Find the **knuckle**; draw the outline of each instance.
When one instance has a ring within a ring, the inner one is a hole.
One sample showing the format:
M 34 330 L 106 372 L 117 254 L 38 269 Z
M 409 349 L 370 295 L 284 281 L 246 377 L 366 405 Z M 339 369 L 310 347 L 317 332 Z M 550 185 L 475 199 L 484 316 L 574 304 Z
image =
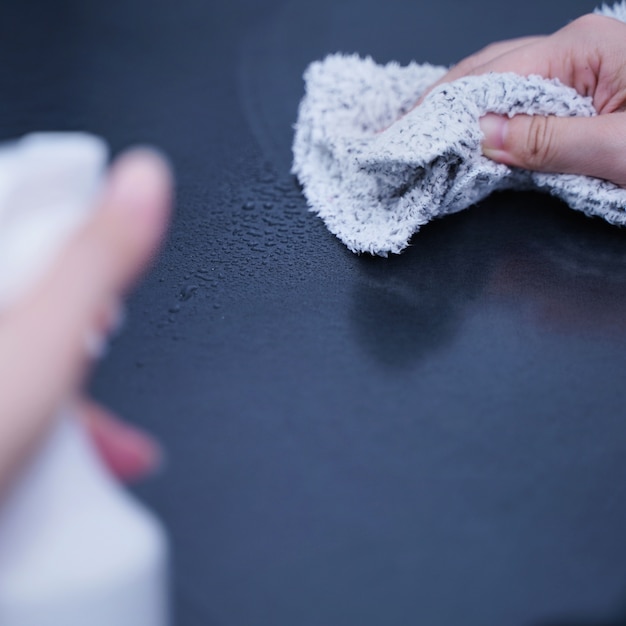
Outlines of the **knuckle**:
M 598 23 L 603 21 L 601 16 L 592 13 L 588 13 L 581 16 L 571 22 L 570 28 L 580 28 L 584 30 L 597 27 Z
M 599 28 L 601 33 L 606 26 L 607 17 L 591 13 L 589 13 L 577 18 L 561 29 L 561 31 L 568 31 L 572 35 L 578 37 L 594 37 Z
M 553 159 L 555 151 L 555 141 L 553 129 L 550 118 L 546 116 L 536 115 L 531 117 L 526 135 L 525 140 L 522 144 L 522 159 L 525 165 L 531 169 L 548 167 Z
M 459 65 L 463 65 L 466 70 L 471 71 L 479 67 L 485 63 L 487 59 L 497 55 L 496 51 L 499 46 L 499 43 L 493 43 L 465 58 Z
M 467 74 L 480 64 L 479 59 L 479 54 L 477 53 L 465 58 L 453 66 L 453 71 L 458 74 L 461 75 Z
M 499 41 L 493 42 L 489 44 L 481 50 L 481 54 L 486 55 L 492 56 L 494 55 L 498 55 L 504 46 L 508 43 L 506 40 Z

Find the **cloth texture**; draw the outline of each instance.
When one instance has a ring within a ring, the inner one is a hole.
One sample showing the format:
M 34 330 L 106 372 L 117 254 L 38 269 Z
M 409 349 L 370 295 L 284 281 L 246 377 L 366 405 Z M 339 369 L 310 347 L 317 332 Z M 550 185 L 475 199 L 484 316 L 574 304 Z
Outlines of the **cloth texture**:
M 557 81 L 536 76 L 524 77 L 511 73 L 467 77 L 442 85 L 432 91 L 419 107 L 413 107 L 423 92 L 448 71 L 446 67 L 412 63 L 404 67 L 394 62 L 383 65 L 357 55 L 334 54 L 311 64 L 304 73 L 305 95 L 300 104 L 293 145 L 293 173 L 298 177 L 310 207 L 350 250 L 385 256 L 402 251 L 420 227 L 433 219 L 465 209 L 495 191 L 508 189 L 545 191 L 561 199 L 572 208 L 619 225 L 626 223 L 626 190 L 606 181 L 579 175 L 538 173 L 496 163 L 482 156 L 479 120 L 485 113 L 572 116 L 596 116 L 592 100 Z M 609 7 L 604 5 L 595 12 L 626 22 L 626 0 Z

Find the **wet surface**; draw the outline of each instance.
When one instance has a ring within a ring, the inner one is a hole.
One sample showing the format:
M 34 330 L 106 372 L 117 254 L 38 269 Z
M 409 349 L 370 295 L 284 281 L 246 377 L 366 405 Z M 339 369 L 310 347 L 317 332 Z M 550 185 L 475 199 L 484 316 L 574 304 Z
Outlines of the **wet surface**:
M 107 137 L 115 150 L 137 141 L 155 143 L 169 153 L 178 172 L 177 215 L 166 247 L 155 270 L 131 300 L 128 325 L 94 378 L 93 391 L 123 414 L 157 433 L 169 450 L 165 473 L 137 488 L 137 493 L 158 511 L 170 529 L 174 552 L 177 625 L 362 624 L 453 626 L 615 626 L 624 623 L 626 588 L 626 454 L 626 385 L 626 232 L 580 215 L 549 198 L 534 194 L 503 194 L 424 228 L 401 257 L 384 259 L 352 256 L 307 209 L 297 184 L 289 174 L 291 130 L 302 88 L 301 72 L 309 61 L 336 50 L 371 54 L 378 60 L 451 62 L 494 39 L 552 30 L 594 5 L 585 1 L 537 1 L 514 7 L 502 2 L 322 1 L 318 3 L 239 0 L 221 4 L 184 0 L 175 6 L 150 3 L 4 3 L 0 9 L 0 133 L 6 138 L 36 129 L 84 128 Z

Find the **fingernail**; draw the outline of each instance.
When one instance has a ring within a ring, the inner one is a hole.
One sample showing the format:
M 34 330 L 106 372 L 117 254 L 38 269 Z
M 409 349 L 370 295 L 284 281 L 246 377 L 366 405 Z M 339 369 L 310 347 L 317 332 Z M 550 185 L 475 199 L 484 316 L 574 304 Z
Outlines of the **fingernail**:
M 109 452 L 109 461 L 115 473 L 124 480 L 133 481 L 160 473 L 163 469 L 165 462 L 165 456 L 163 448 L 155 438 L 146 432 L 129 424 L 119 421 L 111 421 L 108 425 L 110 437 L 114 439 L 115 445 Z
M 504 116 L 493 114 L 488 114 L 480 119 L 479 124 L 484 136 L 482 143 L 483 152 L 487 157 L 489 152 L 500 152 L 504 151 L 504 143 L 508 122 L 508 118 Z
M 170 181 L 169 167 L 164 158 L 155 150 L 142 148 L 133 150 L 123 155 L 117 160 L 112 169 L 108 192 L 110 202 L 121 211 L 133 210 L 140 212 L 153 207 L 155 203 L 161 204 L 163 195 L 163 189 Z
M 119 470 L 122 478 L 129 480 L 136 480 L 161 473 L 163 470 L 165 462 L 165 457 L 163 449 L 155 439 L 141 431 L 127 431 L 124 435 L 124 444 L 120 453 L 120 465 Z

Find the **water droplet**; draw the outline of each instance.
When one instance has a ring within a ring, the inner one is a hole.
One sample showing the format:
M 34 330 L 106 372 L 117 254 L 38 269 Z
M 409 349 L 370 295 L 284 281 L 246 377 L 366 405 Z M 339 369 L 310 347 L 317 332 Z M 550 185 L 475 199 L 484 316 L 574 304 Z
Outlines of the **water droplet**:
M 195 293 L 198 289 L 198 285 L 191 284 L 183 287 L 180 292 L 179 297 L 180 301 L 186 301 L 190 299 Z

